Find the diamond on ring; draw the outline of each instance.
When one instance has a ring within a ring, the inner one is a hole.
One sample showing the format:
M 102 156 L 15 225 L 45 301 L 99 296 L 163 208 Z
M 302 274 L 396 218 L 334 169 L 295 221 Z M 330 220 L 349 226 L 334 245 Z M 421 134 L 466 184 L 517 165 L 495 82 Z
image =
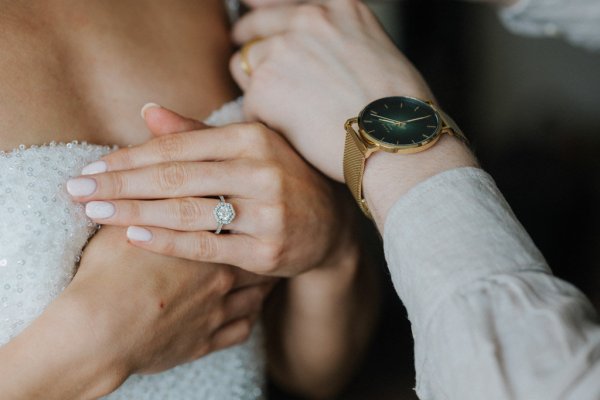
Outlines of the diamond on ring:
M 232 204 L 225 202 L 224 196 L 219 196 L 220 202 L 214 207 L 213 214 L 218 225 L 217 229 L 214 233 L 219 235 L 224 225 L 230 224 L 234 219 L 236 215 Z

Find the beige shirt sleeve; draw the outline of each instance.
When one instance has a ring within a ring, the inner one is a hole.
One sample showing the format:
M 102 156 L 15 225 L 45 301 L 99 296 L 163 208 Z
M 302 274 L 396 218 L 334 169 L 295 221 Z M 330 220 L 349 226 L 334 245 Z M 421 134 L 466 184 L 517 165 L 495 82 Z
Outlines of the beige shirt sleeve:
M 384 244 L 387 260 L 394 284 L 407 309 L 415 342 L 415 364 L 417 375 L 417 393 L 422 400 L 473 400 L 514 399 L 535 400 L 570 399 L 575 400 L 600 399 L 600 328 L 594 309 L 584 295 L 573 286 L 553 276 L 544 259 L 514 215 L 490 176 L 481 170 L 473 168 L 461 168 L 440 174 L 420 184 L 399 200 L 389 213 L 384 232 Z
M 507 28 L 514 33 L 532 36 L 563 37 L 572 44 L 584 47 L 596 51 L 600 50 L 600 0 L 519 0 L 517 3 L 501 10 L 500 17 Z

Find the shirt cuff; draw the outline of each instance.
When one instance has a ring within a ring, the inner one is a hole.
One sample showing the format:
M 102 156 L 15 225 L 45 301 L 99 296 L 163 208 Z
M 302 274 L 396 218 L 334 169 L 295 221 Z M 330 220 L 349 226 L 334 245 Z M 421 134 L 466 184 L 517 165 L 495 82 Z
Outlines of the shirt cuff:
M 419 184 L 397 201 L 390 211 L 385 224 L 384 239 L 385 254 L 394 284 L 407 309 L 415 337 L 426 327 L 431 316 L 440 305 L 463 286 L 495 274 L 508 274 L 521 271 L 549 271 L 545 260 L 515 216 L 496 186 L 490 175 L 477 168 L 458 168 L 437 175 Z

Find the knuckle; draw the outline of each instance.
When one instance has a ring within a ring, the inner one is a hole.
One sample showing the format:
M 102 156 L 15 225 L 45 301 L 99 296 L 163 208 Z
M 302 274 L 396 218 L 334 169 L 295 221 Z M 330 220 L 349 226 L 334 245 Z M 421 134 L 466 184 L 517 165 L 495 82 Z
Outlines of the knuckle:
M 161 248 L 160 253 L 169 256 L 176 256 L 178 252 L 178 248 L 177 244 L 175 240 L 167 240 L 162 244 Z
M 212 311 L 212 312 L 208 318 L 208 324 L 211 329 L 215 329 L 222 325 L 226 319 L 226 315 L 225 311 L 223 307 L 219 307 Z
M 109 196 L 113 197 L 118 198 L 125 194 L 127 191 L 127 185 L 126 180 L 121 173 L 117 172 L 115 173 L 111 173 L 107 175 L 108 183 L 110 190 Z
M 273 234 L 274 233 L 278 234 L 285 230 L 285 227 L 287 218 L 286 206 L 282 204 L 275 205 L 267 206 L 261 208 L 259 221 L 263 221 L 264 224 L 274 230 Z
M 191 198 L 180 199 L 177 203 L 176 210 L 174 210 L 176 218 L 180 222 L 181 227 L 186 228 L 193 228 L 203 216 L 203 211 L 198 202 Z
M 166 161 L 170 161 L 179 159 L 184 150 L 183 136 L 178 134 L 171 134 L 162 136 L 156 139 L 156 143 L 158 152 L 161 159 Z
M 141 202 L 137 201 L 130 201 L 129 204 L 127 211 L 129 214 L 129 218 L 134 221 L 137 221 L 142 219 L 142 211 Z
M 252 331 L 253 323 L 249 318 L 240 321 L 240 326 L 239 328 L 240 330 L 238 338 L 238 344 L 246 342 L 250 337 Z
M 295 14 L 292 19 L 291 24 L 300 29 L 313 28 L 323 23 L 328 21 L 327 10 L 323 6 L 316 4 L 304 4 L 299 6 Z
M 252 79 L 250 82 L 247 94 L 256 95 L 256 100 L 252 99 L 251 104 L 261 101 L 265 93 L 269 93 L 274 90 L 279 79 L 280 72 L 276 63 L 273 58 L 268 58 L 253 72 Z
M 263 145 L 267 143 L 268 139 L 267 130 L 264 124 L 257 122 L 252 122 L 245 124 L 246 136 L 251 143 L 251 144 L 258 145 Z
M 204 233 L 200 233 L 196 235 L 197 239 L 195 244 L 195 248 L 192 252 L 194 255 L 196 260 L 207 261 L 211 261 L 215 259 L 217 255 L 218 251 L 217 246 L 217 242 L 210 236 Z
M 256 175 L 260 187 L 269 188 L 272 195 L 278 195 L 282 193 L 284 185 L 285 174 L 278 164 L 274 162 L 267 162 L 257 168 Z
M 236 282 L 236 277 L 233 271 L 224 269 L 221 269 L 217 274 L 215 281 L 215 289 L 218 294 L 221 295 L 229 293 L 234 287 Z
M 280 265 L 283 258 L 283 254 L 284 250 L 282 244 L 279 242 L 275 242 L 264 245 L 261 252 L 262 254 L 262 264 L 265 272 L 272 273 L 276 271 Z
M 196 350 L 193 354 L 192 358 L 195 360 L 202 358 L 209 354 L 213 351 L 212 347 L 210 343 L 201 340 Z
M 157 170 L 158 172 L 157 180 L 159 185 L 159 188 L 164 191 L 175 191 L 182 187 L 185 184 L 187 175 L 186 170 L 183 163 L 175 162 L 159 165 Z
M 135 167 L 135 164 L 133 160 L 132 149 L 128 148 L 124 148 L 110 154 L 105 157 L 105 160 L 110 164 L 119 166 L 122 169 L 131 169 Z

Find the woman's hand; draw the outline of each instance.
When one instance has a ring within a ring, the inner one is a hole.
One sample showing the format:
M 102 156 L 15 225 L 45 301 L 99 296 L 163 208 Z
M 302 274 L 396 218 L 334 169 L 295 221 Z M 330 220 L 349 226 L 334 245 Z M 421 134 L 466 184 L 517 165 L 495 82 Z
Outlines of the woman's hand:
M 108 350 L 125 356 L 123 362 L 131 373 L 156 373 L 199 358 L 207 354 L 245 341 L 253 324 L 260 312 L 265 298 L 272 288 L 273 279 L 258 276 L 228 265 L 205 264 L 159 255 L 130 246 L 123 239 L 123 228 L 103 227 L 86 248 L 78 272 L 67 290 L 70 294 L 81 293 L 81 301 L 93 312 L 90 316 L 91 324 L 96 325 L 99 320 L 107 330 L 117 335 Z
M 293 276 L 321 264 L 332 254 L 338 234 L 344 222 L 342 202 L 337 202 L 334 189 L 324 177 L 305 163 L 302 159 L 278 134 L 258 123 L 232 125 L 220 128 L 207 128 L 196 121 L 185 119 L 164 108 L 154 107 L 145 110 L 146 120 L 151 130 L 159 137 L 141 146 L 118 150 L 83 171 L 102 172 L 69 181 L 68 188 L 78 201 L 87 202 L 87 214 L 98 223 L 136 227 L 129 230 L 129 240 L 136 246 L 159 253 L 193 260 L 231 264 L 257 273 L 280 276 Z M 212 233 L 218 227 L 212 211 L 218 203 L 214 196 L 225 195 L 238 214 L 232 223 L 224 227 L 232 233 L 219 235 Z
M 297 5 L 285 4 L 257 8 L 247 14 L 235 25 L 233 35 L 235 41 L 240 45 L 257 38 L 264 38 L 248 49 L 247 56 L 252 71 L 250 77 L 242 69 L 242 60 L 239 53 L 232 58 L 231 70 L 236 80 L 245 91 L 245 111 L 248 117 L 265 122 L 269 126 L 283 133 L 306 159 L 333 179 L 343 182 L 342 161 L 345 135 L 344 121 L 355 116 L 370 102 L 381 97 L 401 95 L 433 100 L 433 96 L 419 73 L 398 50 L 383 30 L 375 17 L 362 2 L 355 0 L 331 0 L 323 2 Z M 254 5 L 285 3 L 276 1 L 256 0 L 248 2 Z
M 257 276 L 236 268 L 222 265 L 202 264 L 155 254 L 128 245 L 123 239 L 124 229 L 116 227 L 103 227 L 86 247 L 79 269 L 72 282 L 32 325 L 0 349 L 0 389 L 5 399 L 24 399 L 43 398 L 48 400 L 97 398 L 113 391 L 131 374 L 159 372 L 196 359 L 211 352 L 243 342 L 261 311 L 263 303 L 273 284 L 273 279 Z

